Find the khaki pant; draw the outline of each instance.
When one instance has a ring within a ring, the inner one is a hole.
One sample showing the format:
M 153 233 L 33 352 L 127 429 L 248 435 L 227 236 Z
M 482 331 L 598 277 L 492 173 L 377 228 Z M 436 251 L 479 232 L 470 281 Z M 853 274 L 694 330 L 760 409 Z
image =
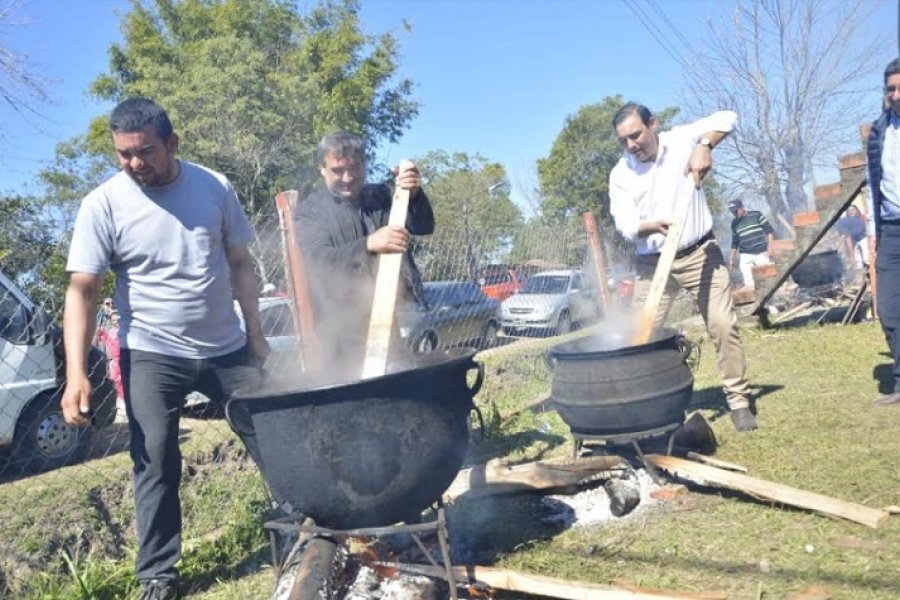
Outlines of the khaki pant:
M 676 258 L 673 263 L 654 326 L 659 328 L 664 324 L 674 297 L 680 288 L 687 290 L 697 302 L 708 333 L 714 344 L 717 355 L 717 366 L 723 380 L 723 386 L 730 409 L 747 408 L 749 404 L 749 386 L 746 375 L 746 359 L 737 324 L 737 319 L 732 303 L 729 274 L 721 250 L 714 240 L 710 240 L 686 256 Z M 638 256 L 636 264 L 638 277 L 635 283 L 635 298 L 640 307 L 645 302 L 658 259 L 658 255 Z

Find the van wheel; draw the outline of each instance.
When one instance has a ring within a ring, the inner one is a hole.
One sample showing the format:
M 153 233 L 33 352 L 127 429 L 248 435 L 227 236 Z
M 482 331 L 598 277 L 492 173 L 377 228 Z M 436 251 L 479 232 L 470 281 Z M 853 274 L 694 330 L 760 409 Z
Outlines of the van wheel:
M 35 473 L 58 468 L 82 460 L 86 454 L 95 431 L 93 426 L 82 428 L 71 426 L 65 423 L 60 403 L 60 392 L 39 394 L 25 407 L 18 421 L 7 471 L 13 474 Z

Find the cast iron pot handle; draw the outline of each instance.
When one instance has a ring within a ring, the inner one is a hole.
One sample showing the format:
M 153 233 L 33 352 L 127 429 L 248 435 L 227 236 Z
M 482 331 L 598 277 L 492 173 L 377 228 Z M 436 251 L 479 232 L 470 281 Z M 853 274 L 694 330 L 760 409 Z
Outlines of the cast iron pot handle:
M 687 363 L 695 348 L 695 345 L 683 335 L 680 334 L 676 336 L 675 344 L 677 349 L 681 355 L 683 362 Z
M 557 361 L 555 357 L 548 353 L 543 354 L 544 361 L 551 373 L 555 370 L 555 366 Z
M 225 418 L 232 430 L 242 436 L 245 435 L 254 435 L 255 432 L 252 427 L 245 430 L 244 428 L 238 427 L 237 422 L 231 418 L 231 409 L 232 401 L 230 400 L 225 403 L 224 410 L 224 414 Z
M 474 397 L 482 387 L 485 371 L 483 363 L 478 361 L 472 361 L 472 365 L 467 368 L 467 373 L 473 368 L 477 369 L 476 379 L 473 385 L 469 390 L 470 395 Z

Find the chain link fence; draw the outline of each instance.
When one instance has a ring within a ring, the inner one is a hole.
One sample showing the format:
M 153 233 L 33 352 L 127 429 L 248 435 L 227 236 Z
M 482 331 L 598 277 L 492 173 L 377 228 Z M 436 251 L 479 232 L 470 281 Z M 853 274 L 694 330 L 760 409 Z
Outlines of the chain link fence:
M 19 271 L 18 278 L 0 277 L 0 495 L 22 498 L 34 493 L 59 499 L 49 516 L 44 501 L 0 505 L 0 588 L 16 589 L 16 581 L 46 569 L 60 573 L 59 553 L 75 551 L 124 559 L 134 540 L 127 419 L 114 382 L 118 372 L 106 337 L 98 337 L 91 356 L 91 377 L 95 387 L 93 427 L 78 430 L 65 425 L 58 405 L 65 373 L 62 343 L 64 280 L 55 286 L 40 283 L 34 274 L 45 272 L 49 262 L 63 265 L 67 247 L 60 243 L 57 254 Z M 416 352 L 430 352 L 445 347 L 467 345 L 485 351 L 539 337 L 555 336 L 589 325 L 601 318 L 597 278 L 590 259 L 587 235 L 580 220 L 554 226 L 526 224 L 513 234 L 467 221 L 454 225 L 437 223 L 435 234 L 415 239 L 411 250 L 425 282 L 425 302 L 410 314 L 397 315 L 403 342 Z M 234 497 L 203 491 L 204 479 L 196 476 L 203 464 L 225 472 L 224 461 L 240 461 L 244 472 L 256 472 L 231 430 L 205 397 L 195 393 L 187 396 L 182 421 L 185 480 L 182 493 L 186 531 L 201 513 L 233 511 Z M 273 379 L 299 371 L 302 342 L 295 326 L 284 257 L 283 234 L 274 209 L 251 217 L 258 236 L 253 248 L 259 274 L 262 324 L 273 351 L 266 365 Z M 43 520 L 52 520 L 54 535 L 22 546 L 16 532 Z M 104 306 L 98 306 L 97 329 L 108 333 L 113 324 Z M 605 285 L 614 301 L 624 271 L 614 270 Z M 89 520 L 75 509 L 85 502 L 100 509 Z M 512 351 L 502 360 L 517 361 Z

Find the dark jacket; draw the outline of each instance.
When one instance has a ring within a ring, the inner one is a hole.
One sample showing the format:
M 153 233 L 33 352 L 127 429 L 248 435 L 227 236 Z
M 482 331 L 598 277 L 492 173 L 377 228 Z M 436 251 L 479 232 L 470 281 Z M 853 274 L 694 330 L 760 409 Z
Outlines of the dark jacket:
M 872 199 L 872 216 L 875 224 L 876 238 L 880 238 L 881 220 L 881 208 L 882 196 L 880 188 L 882 177 L 881 158 L 883 150 L 885 131 L 890 119 L 890 109 L 884 111 L 878 119 L 873 121 L 866 148 L 869 186 Z
M 346 355 L 342 346 L 353 346 L 355 355 L 365 343 L 379 258 L 366 250 L 366 237 L 388 223 L 392 194 L 388 186 L 371 184 L 363 187 L 357 205 L 335 197 L 326 188 L 315 191 L 296 207 L 294 217 L 297 238 L 309 276 L 310 296 L 320 345 L 325 347 L 326 354 Z M 410 201 L 406 227 L 412 235 L 427 235 L 434 231 L 434 217 L 428 197 L 420 190 L 418 195 Z M 422 298 L 421 276 L 409 252 L 402 256 L 400 302 L 413 302 Z

